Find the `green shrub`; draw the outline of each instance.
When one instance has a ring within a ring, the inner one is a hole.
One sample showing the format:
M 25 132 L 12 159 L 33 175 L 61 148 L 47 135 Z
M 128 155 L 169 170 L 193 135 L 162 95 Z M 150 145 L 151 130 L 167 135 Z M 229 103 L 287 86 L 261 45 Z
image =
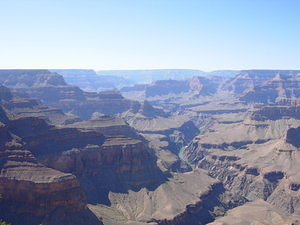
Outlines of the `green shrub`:
M 12 225 L 12 224 L 4 222 L 5 221 L 0 220 L 0 225 Z

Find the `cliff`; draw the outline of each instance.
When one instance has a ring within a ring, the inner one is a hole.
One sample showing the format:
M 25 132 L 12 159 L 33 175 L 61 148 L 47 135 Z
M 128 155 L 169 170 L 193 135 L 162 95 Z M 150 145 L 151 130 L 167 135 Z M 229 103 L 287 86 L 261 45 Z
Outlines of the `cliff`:
M 57 169 L 61 171 L 75 174 L 80 181 L 83 188 L 88 198 L 89 202 L 100 202 L 107 205 L 107 194 L 109 191 L 116 192 L 127 192 L 129 188 L 134 190 L 153 185 L 157 185 L 163 181 L 164 177 L 158 168 L 156 167 L 154 158 L 149 153 L 144 143 L 138 140 L 120 136 L 107 138 L 102 146 L 88 146 L 88 147 L 75 150 L 70 150 L 60 155 L 48 155 L 41 158 L 42 162 L 49 167 Z M 99 194 L 95 194 L 91 189 L 96 191 Z
M 101 145 L 104 139 L 102 134 L 94 132 L 81 132 L 77 129 L 65 128 L 58 129 L 39 118 L 35 117 L 25 117 L 17 118 L 11 111 L 5 110 L 0 106 L 1 111 L 0 138 L 0 192 L 1 196 L 0 201 L 0 217 L 5 220 L 14 224 L 36 225 L 41 223 L 51 225 L 62 224 L 82 224 L 83 220 L 89 225 L 102 224 L 86 206 L 85 195 L 78 181 L 74 175 L 49 168 L 40 163 L 39 157 L 48 154 L 58 154 L 63 151 L 70 148 L 86 146 L 90 143 L 97 143 Z M 62 217 L 58 215 L 66 215 Z M 80 215 L 81 219 L 77 216 Z
M 60 224 L 58 223 L 50 223 L 46 217 L 54 213 L 55 210 L 60 209 L 61 213 L 68 214 L 72 214 L 81 213 L 86 219 L 87 224 L 101 224 L 95 216 L 93 216 L 87 208 L 84 193 L 83 193 L 75 176 L 57 171 L 46 167 L 38 163 L 35 157 L 27 150 L 6 150 L 0 152 L 0 163 L 1 167 L 0 180 L 0 191 L 1 195 L 0 204 L 0 216 L 1 218 L 14 224 L 39 224 L 43 221 L 43 224 Z M 65 224 L 76 224 L 76 216 L 68 216 L 69 222 Z
M 248 102 L 253 102 L 270 103 L 274 103 L 287 98 L 299 98 L 300 96 L 299 87 L 300 81 L 299 76 L 295 75 L 295 76 L 286 75 L 284 74 L 278 73 L 271 79 L 257 86 L 256 86 L 252 89 L 247 91 L 244 95 L 240 97 L 240 100 Z
M 66 125 L 64 127 L 74 128 L 78 128 L 84 130 L 93 130 L 98 131 L 106 136 L 118 136 L 120 135 L 139 139 L 140 138 L 135 129 L 128 125 L 128 123 L 123 119 L 118 117 L 110 116 L 96 116 L 96 117 L 90 120 L 86 121 L 81 121 Z
M 10 118 L 29 117 L 36 117 L 41 118 L 52 124 L 67 124 L 75 122 L 80 120 L 78 117 L 64 114 L 60 109 L 48 107 L 49 106 L 42 105 L 40 101 L 35 99 L 21 98 L 12 93 L 7 87 L 1 86 L 0 88 L 0 92 L 4 93 L 2 99 L 0 97 L 1 107 L 5 108 L 6 110 L 10 111 Z
M 289 118 L 300 119 L 300 104 L 298 103 L 296 104 L 290 103 L 290 100 L 289 103 L 280 103 L 264 106 L 258 109 L 252 113 L 251 119 L 258 121 L 275 120 L 277 120 L 285 118 Z
M 234 94 L 235 95 L 239 95 L 250 91 L 255 87 L 260 85 L 267 81 L 268 81 L 274 78 L 277 74 L 281 74 L 285 76 L 291 76 L 293 77 L 298 75 L 296 74 L 300 74 L 298 70 L 241 70 L 236 76 L 232 78 L 227 80 L 221 87 L 222 90 L 228 91 Z

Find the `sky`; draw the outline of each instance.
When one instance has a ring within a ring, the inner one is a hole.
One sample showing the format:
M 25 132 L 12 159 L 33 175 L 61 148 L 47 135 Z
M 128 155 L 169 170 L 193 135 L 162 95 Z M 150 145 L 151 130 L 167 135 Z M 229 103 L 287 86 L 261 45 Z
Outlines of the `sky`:
M 0 0 L 0 69 L 38 69 L 45 68 L 49 69 L 74 68 L 103 70 L 140 69 L 198 69 L 206 71 L 225 69 L 300 69 L 300 0 Z

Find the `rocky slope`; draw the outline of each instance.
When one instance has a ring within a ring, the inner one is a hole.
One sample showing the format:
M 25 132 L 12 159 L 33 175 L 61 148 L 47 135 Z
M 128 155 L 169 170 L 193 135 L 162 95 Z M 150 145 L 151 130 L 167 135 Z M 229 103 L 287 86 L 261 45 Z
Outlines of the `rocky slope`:
M 167 182 L 163 183 L 155 189 L 147 189 L 143 188 L 138 191 L 130 191 L 126 194 L 122 193 L 111 193 L 109 197 L 111 201 L 111 208 L 104 207 L 100 205 L 93 205 L 89 207 L 95 214 L 103 218 L 104 224 L 115 224 L 119 225 L 124 224 L 192 224 L 204 224 L 205 220 L 209 221 L 212 219 L 210 213 L 214 206 L 220 204 L 217 200 L 209 205 L 209 204 L 204 197 L 211 194 L 217 196 L 222 192 L 218 188 L 218 183 L 213 179 L 209 177 L 200 170 L 198 170 L 184 174 L 175 174 L 169 178 Z M 135 223 L 132 221 L 139 221 L 139 223 Z M 112 217 L 116 219 L 112 221 Z M 179 195 L 176 193 L 182 193 Z
M 47 144 L 37 148 L 44 139 L 31 139 L 34 135 L 39 136 L 47 130 L 54 129 L 42 120 L 37 118 L 25 118 L 9 120 L 7 115 L 7 120 L 2 122 L 1 129 L 0 158 L 0 191 L 1 195 L 0 204 L 0 216 L 1 218 L 14 224 L 44 224 L 80 224 L 84 220 L 90 225 L 102 224 L 86 206 L 85 196 L 75 176 L 69 173 L 64 173 L 47 167 L 39 162 L 38 157 L 41 154 L 45 154 Z M 54 135 L 48 135 L 43 141 L 53 142 L 55 140 Z M 48 151 L 54 150 L 57 146 L 48 144 Z M 58 214 L 65 214 L 63 218 L 58 217 Z

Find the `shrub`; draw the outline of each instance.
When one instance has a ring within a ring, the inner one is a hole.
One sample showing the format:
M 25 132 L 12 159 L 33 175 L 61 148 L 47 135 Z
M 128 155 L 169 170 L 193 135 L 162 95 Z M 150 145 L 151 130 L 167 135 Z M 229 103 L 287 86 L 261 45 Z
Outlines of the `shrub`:
M 0 220 L 0 225 L 12 225 L 12 224 L 4 222 L 5 221 Z

